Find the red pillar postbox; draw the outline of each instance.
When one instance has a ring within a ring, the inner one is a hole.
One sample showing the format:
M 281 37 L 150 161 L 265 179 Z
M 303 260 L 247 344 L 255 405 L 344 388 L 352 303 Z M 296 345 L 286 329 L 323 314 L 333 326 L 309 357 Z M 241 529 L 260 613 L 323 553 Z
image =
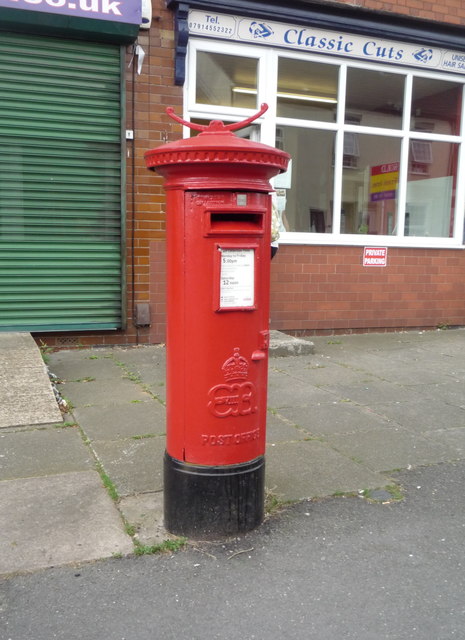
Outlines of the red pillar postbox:
M 238 138 L 231 131 L 245 126 L 265 112 L 268 106 L 262 105 L 260 112 L 242 123 L 228 125 L 216 120 L 205 126 L 184 122 L 167 109 L 173 119 L 202 132 L 197 136 L 166 144 L 145 153 L 146 166 L 164 176 L 167 201 L 167 440 L 164 466 L 164 508 L 165 526 L 171 532 L 182 535 L 210 537 L 247 531 L 261 523 L 264 511 L 264 464 L 267 392 L 271 202 L 269 178 L 287 169 L 289 157 L 287 153 L 265 145 Z

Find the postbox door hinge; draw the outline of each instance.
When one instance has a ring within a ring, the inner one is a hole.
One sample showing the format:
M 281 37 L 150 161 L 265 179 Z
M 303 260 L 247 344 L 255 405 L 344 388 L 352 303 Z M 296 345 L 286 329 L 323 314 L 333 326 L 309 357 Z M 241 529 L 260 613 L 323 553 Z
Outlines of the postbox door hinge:
M 267 350 L 269 349 L 270 339 L 270 334 L 269 330 L 264 330 L 259 332 L 260 339 L 259 342 L 259 349 Z
M 259 342 L 258 349 L 254 350 L 250 358 L 254 361 L 258 361 L 266 359 L 266 353 L 269 348 L 269 330 L 259 331 Z

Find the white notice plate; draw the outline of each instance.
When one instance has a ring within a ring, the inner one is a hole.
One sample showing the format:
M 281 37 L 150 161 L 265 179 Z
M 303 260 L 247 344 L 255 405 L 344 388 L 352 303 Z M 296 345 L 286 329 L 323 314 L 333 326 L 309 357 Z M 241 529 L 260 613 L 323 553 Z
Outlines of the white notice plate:
M 254 306 L 254 276 L 255 272 L 254 257 L 254 249 L 220 249 L 221 253 L 220 276 L 220 308 L 241 308 Z

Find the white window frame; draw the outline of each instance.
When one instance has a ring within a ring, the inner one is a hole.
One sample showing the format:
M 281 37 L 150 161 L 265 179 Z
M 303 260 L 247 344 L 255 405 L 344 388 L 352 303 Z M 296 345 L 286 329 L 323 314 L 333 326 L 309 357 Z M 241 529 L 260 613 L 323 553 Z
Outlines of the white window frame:
M 465 173 L 465 77 L 446 72 L 433 72 L 398 66 L 329 57 L 319 54 L 295 52 L 288 50 L 206 39 L 190 36 L 186 61 L 187 69 L 187 78 L 184 88 L 184 119 L 189 120 L 197 118 L 239 121 L 255 113 L 261 103 L 266 102 L 270 108 L 257 122 L 261 142 L 275 147 L 276 128 L 284 126 L 335 131 L 333 218 L 332 232 L 325 234 L 310 232 L 281 232 L 280 242 L 284 244 L 353 245 L 383 244 L 383 246 L 463 249 L 465 210 L 465 179 L 457 179 L 456 184 L 453 238 L 436 237 L 404 236 L 407 186 L 409 171 L 409 152 L 412 140 L 448 142 L 459 145 L 457 176 Z M 349 67 L 400 74 L 405 77 L 404 103 L 411 104 L 413 78 L 419 76 L 432 79 L 449 80 L 463 85 L 463 94 L 460 135 L 449 135 L 418 131 L 410 128 L 410 111 L 405 109 L 401 128 L 392 129 L 349 124 L 345 124 L 345 100 L 340 98 L 346 95 L 347 71 Z M 344 159 L 343 138 L 344 132 L 399 138 L 401 145 L 400 170 L 398 192 L 397 235 L 340 234 L 341 216 L 335 213 L 341 210 L 343 165 Z M 335 123 L 278 117 L 276 111 L 277 77 L 278 61 L 280 57 L 311 61 L 339 67 L 339 98 L 337 108 L 337 117 Z M 196 57 L 198 51 L 204 51 L 258 59 L 258 84 L 257 109 L 250 109 L 200 104 L 196 104 Z M 191 134 L 186 127 L 183 134 L 187 137 Z

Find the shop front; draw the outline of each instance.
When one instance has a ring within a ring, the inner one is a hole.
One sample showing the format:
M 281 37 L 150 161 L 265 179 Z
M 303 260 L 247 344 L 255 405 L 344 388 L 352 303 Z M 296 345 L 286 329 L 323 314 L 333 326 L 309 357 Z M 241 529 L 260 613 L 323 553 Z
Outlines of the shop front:
M 0 80 L 1 84 L 0 129 L 0 330 L 41 332 L 119 330 L 124 327 L 124 167 L 122 124 L 124 111 L 123 46 L 136 40 L 141 20 L 141 9 L 139 0 L 63 2 L 59 0 L 0 0 Z
M 177 12 L 177 83 L 184 86 L 184 119 L 202 123 L 215 118 L 231 123 L 249 116 L 264 102 L 270 106 L 265 116 L 246 132 L 250 138 L 285 150 L 293 157 L 288 172 L 275 179 L 276 202 L 281 221 L 280 249 L 272 267 L 272 321 L 274 328 L 302 333 L 465 325 L 464 282 L 465 129 L 464 124 L 465 50 L 462 27 L 398 16 L 357 10 L 342 3 L 331 6 L 331 11 L 313 3 L 295 2 L 284 8 L 255 3 L 211 2 L 207 11 L 203 2 L 171 2 L 167 4 Z

